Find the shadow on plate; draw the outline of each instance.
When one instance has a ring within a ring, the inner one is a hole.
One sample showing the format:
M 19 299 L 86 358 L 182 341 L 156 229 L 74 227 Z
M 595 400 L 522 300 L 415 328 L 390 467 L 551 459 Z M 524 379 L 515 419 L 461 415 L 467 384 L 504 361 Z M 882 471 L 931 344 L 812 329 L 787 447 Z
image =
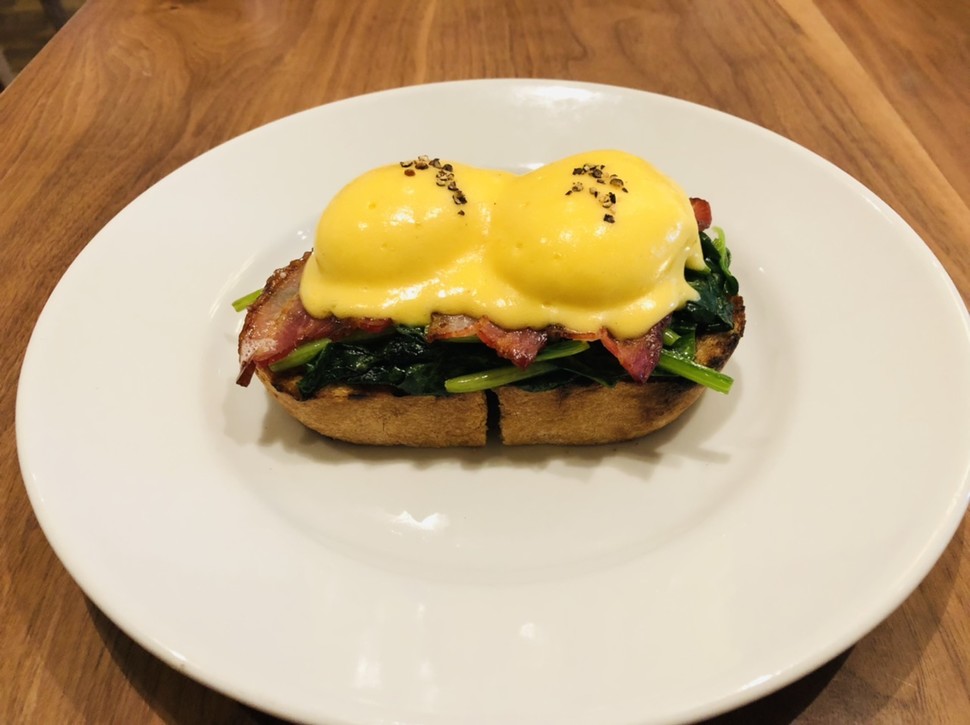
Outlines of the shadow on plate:
M 154 656 L 125 634 L 98 609 L 91 601 L 87 600 L 88 609 L 93 623 L 115 662 L 125 675 L 127 680 L 155 713 L 166 723 L 174 724 L 217 723 L 232 723 L 240 725 L 287 725 L 288 721 L 266 714 L 215 691 L 177 671 Z

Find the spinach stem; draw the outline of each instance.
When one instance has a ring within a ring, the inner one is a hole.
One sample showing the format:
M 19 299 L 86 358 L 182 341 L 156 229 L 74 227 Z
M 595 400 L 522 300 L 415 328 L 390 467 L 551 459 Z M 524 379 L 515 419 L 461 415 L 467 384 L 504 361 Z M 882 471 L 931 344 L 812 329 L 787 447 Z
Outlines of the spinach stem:
M 547 363 L 546 361 L 577 354 L 589 348 L 589 344 L 584 341 L 570 340 L 547 346 L 536 357 L 534 362 L 524 369 L 511 366 L 492 369 L 455 377 L 445 381 L 445 390 L 450 393 L 466 393 L 489 389 L 541 375 L 556 369 L 557 366 Z
M 584 341 L 576 340 L 571 340 L 549 345 L 540 352 L 535 358 L 535 362 L 550 360 L 574 355 L 589 349 L 589 343 Z
M 445 381 L 445 390 L 450 393 L 464 393 L 475 392 L 502 386 L 511 383 L 541 375 L 556 369 L 556 365 L 546 362 L 535 362 L 523 369 L 512 366 L 503 367 L 451 378 Z
M 264 290 L 259 289 L 245 295 L 237 299 L 231 303 L 236 312 L 241 312 L 246 309 L 257 300 Z
M 311 360 L 320 352 L 328 346 L 331 341 L 327 338 L 322 338 L 299 346 L 283 358 L 276 362 L 269 365 L 270 370 L 274 372 L 282 371 L 294 368 L 305 364 Z
M 711 368 L 706 367 L 694 361 L 680 356 L 667 350 L 662 350 L 657 367 L 667 372 L 675 374 L 693 382 L 703 385 L 717 392 L 728 393 L 733 385 L 733 379 L 729 376 Z

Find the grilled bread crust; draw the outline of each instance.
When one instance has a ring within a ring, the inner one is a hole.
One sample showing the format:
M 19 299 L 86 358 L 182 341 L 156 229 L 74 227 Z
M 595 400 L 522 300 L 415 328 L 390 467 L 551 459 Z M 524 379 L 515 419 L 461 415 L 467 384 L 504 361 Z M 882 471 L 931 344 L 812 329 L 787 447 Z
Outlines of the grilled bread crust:
M 300 400 L 297 389 L 300 373 L 275 373 L 260 367 L 256 374 L 279 404 L 307 427 L 328 437 L 358 444 L 433 447 L 484 446 L 487 440 L 489 418 L 487 393 L 481 392 L 436 397 L 400 395 L 389 388 L 340 385 L 326 387 L 309 400 Z M 643 384 L 622 381 L 612 388 L 596 385 L 570 385 L 543 392 L 531 392 L 509 385 L 487 392 L 498 399 L 498 425 L 504 445 L 529 445 L 540 444 L 581 445 L 610 443 L 640 438 L 673 422 L 699 399 L 705 387 L 677 378 L 653 377 Z M 720 371 L 743 336 L 746 319 L 742 297 L 734 297 L 734 329 L 697 337 L 697 362 Z

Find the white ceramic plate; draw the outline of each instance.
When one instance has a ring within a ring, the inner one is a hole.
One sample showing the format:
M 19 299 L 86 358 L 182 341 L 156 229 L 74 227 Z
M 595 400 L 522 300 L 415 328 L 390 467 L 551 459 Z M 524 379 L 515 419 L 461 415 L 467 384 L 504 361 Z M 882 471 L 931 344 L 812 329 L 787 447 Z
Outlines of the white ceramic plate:
M 710 715 L 776 689 L 838 654 L 893 610 L 929 571 L 964 514 L 970 485 L 970 339 L 966 309 L 944 271 L 914 232 L 874 194 L 816 155 L 756 126 L 687 102 L 614 87 L 543 81 L 479 81 L 406 88 L 319 107 L 259 128 L 193 160 L 134 201 L 98 234 L 65 274 L 36 325 L 20 379 L 16 427 L 24 477 L 35 511 L 55 551 L 92 600 L 137 641 L 183 672 L 248 703 L 291 718 L 332 722 L 561 723 L 662 722 Z M 241 321 L 228 302 L 261 284 L 270 271 L 308 248 L 316 216 L 337 188 L 368 167 L 424 153 L 517 170 L 605 144 L 647 156 L 693 194 L 712 201 L 716 222 L 726 228 L 748 308 L 749 329 L 728 369 L 738 380 L 729 398 L 711 393 L 672 429 L 637 443 L 599 448 L 455 451 L 380 450 L 337 444 L 313 436 L 272 406 L 261 387 L 235 387 L 235 336 Z

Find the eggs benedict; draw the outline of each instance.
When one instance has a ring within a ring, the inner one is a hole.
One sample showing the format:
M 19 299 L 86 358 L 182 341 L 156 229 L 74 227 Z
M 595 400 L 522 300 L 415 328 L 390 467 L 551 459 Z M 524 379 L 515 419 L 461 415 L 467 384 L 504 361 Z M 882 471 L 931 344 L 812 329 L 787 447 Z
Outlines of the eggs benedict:
M 274 273 L 249 309 L 239 340 L 240 384 L 247 385 L 254 371 L 291 413 L 324 434 L 359 442 L 452 445 L 484 443 L 486 404 L 482 390 L 496 390 L 504 420 L 517 408 L 581 389 L 603 396 L 631 385 L 656 392 L 666 383 L 696 399 L 705 385 L 726 393 L 731 380 L 719 372 L 743 332 L 744 312 L 722 237 L 705 233 L 711 222 L 708 202 L 689 198 L 677 184 L 642 159 L 622 151 L 606 150 L 574 155 L 521 175 L 422 156 L 370 170 L 345 186 L 322 211 L 312 251 Z M 374 401 L 412 412 L 431 404 L 440 418 L 445 409 L 472 405 L 482 421 L 474 443 L 452 442 L 450 436 L 387 435 L 387 421 Z M 365 417 L 381 420 L 380 433 L 355 434 L 307 421 L 310 408 L 345 408 L 348 400 L 369 400 Z M 613 424 L 593 438 L 571 439 L 568 430 L 553 440 L 520 432 L 505 442 L 603 442 L 642 435 L 645 426 L 628 423 L 618 432 Z M 529 415 L 561 417 L 556 407 Z M 535 419 L 527 427 L 550 429 L 549 422 Z M 714 354 L 700 355 L 714 343 Z

